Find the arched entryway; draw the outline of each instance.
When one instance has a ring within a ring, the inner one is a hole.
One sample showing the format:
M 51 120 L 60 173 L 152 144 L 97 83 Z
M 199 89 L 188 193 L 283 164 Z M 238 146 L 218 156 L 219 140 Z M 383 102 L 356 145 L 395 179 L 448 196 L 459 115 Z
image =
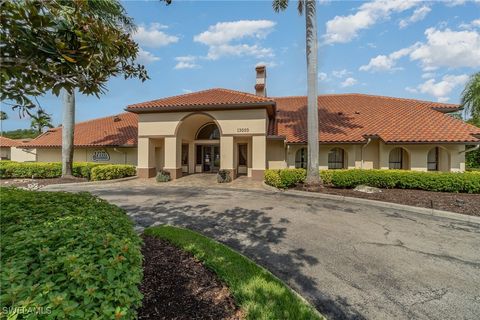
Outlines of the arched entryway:
M 430 171 L 445 171 L 445 172 L 450 170 L 450 155 L 449 151 L 444 148 L 440 147 L 437 146 L 430 149 L 427 155 L 427 170 Z
M 295 155 L 295 168 L 301 168 L 306 169 L 307 167 L 307 148 L 302 148 L 298 150 L 297 151 Z
M 346 167 L 346 153 L 344 149 L 340 148 L 337 147 L 330 150 L 328 154 L 328 169 L 345 169 Z
M 195 172 L 200 172 L 211 173 L 218 172 L 220 168 L 220 131 L 218 127 L 215 123 L 211 122 L 204 125 L 199 129 L 195 137 L 195 166 L 196 164 Z
M 410 168 L 410 157 L 406 149 L 405 149 L 401 147 L 397 147 L 393 149 L 392 149 L 389 154 L 389 169 L 405 170 L 409 170 Z

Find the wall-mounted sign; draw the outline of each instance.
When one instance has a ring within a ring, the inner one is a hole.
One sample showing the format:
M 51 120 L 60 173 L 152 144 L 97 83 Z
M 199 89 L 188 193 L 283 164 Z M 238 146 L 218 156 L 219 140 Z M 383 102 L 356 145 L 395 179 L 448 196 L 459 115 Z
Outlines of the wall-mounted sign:
M 108 161 L 110 160 L 110 156 L 108 152 L 106 151 L 101 150 L 99 151 L 94 151 L 92 158 L 94 162 Z
M 244 133 L 249 132 L 249 128 L 237 128 L 237 133 Z

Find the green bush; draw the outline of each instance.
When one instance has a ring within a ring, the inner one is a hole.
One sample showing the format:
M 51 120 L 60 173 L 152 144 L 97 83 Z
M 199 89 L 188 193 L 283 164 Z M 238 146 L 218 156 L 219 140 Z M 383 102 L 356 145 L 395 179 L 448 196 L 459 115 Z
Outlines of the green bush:
M 0 178 L 36 178 L 40 179 L 47 178 L 55 178 L 61 176 L 62 166 L 60 162 L 26 162 L 0 161 Z M 77 162 L 73 164 L 72 173 L 75 177 L 85 178 L 89 180 L 106 180 L 135 175 L 135 167 L 130 165 L 111 165 L 99 163 L 87 162 Z M 104 169 L 97 169 L 95 178 L 92 177 L 94 168 L 104 167 Z
M 131 165 L 103 165 L 92 168 L 91 173 L 91 180 L 95 181 L 100 180 L 109 180 L 122 178 L 126 177 L 135 176 L 136 174 L 136 170 L 135 166 Z
M 159 182 L 166 182 L 170 181 L 170 173 L 166 171 L 162 170 L 161 170 L 157 172 L 156 181 Z
M 0 304 L 9 310 L 37 310 L 41 314 L 19 314 L 19 319 L 134 319 L 142 297 L 138 287 L 142 277 L 142 258 L 140 250 L 141 240 L 133 229 L 131 221 L 123 210 L 87 193 L 76 194 L 52 192 L 35 192 L 9 188 L 1 188 L 0 193 L 2 208 L 0 212 L 0 220 L 2 227 L 0 282 L 1 295 Z M 16 318 L 10 313 L 9 318 Z
M 450 172 L 425 172 L 398 170 L 367 170 L 356 169 L 352 170 L 322 170 L 320 174 L 325 184 L 340 188 L 353 188 L 359 185 L 366 185 L 374 187 L 383 188 L 418 189 L 420 190 L 450 192 L 475 193 L 480 193 L 480 175 L 475 172 L 456 173 Z M 283 169 L 281 170 L 266 170 L 265 175 L 265 182 L 268 184 L 278 188 L 287 188 L 295 186 L 296 184 L 304 182 L 305 176 L 305 170 L 301 169 Z

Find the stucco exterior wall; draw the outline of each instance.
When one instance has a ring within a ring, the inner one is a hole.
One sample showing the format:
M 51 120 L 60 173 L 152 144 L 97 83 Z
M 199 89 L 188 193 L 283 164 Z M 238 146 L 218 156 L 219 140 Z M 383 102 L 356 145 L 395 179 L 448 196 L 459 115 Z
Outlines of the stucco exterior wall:
M 137 148 L 74 148 L 74 162 L 94 162 L 93 157 L 95 151 L 107 151 L 111 160 L 105 161 L 95 161 L 100 163 L 123 164 L 137 165 Z M 36 160 L 31 160 L 29 161 L 48 162 L 61 162 L 61 148 L 37 148 L 35 154 L 36 152 Z
M 282 169 L 287 167 L 286 157 L 286 146 L 283 140 L 267 140 L 267 155 L 266 153 L 267 161 L 267 165 L 269 169 Z
M 11 152 L 10 147 L 1 147 L 0 150 L 0 158 L 2 159 L 6 159 L 10 160 L 11 158 Z
M 32 162 L 37 161 L 37 156 L 36 158 L 37 150 L 35 149 L 26 149 L 14 147 L 12 147 L 10 151 L 10 159 L 14 161 L 21 162 Z
M 465 150 L 465 146 L 460 144 L 407 144 L 403 145 L 393 144 L 388 145 L 378 140 L 373 140 L 366 146 L 359 144 L 320 145 L 319 150 L 319 169 L 328 169 L 328 152 L 332 149 L 337 147 L 344 149 L 345 159 L 344 167 L 350 169 L 356 168 L 361 169 L 389 169 L 389 160 L 390 152 L 394 149 L 400 147 L 404 150 L 404 155 L 405 169 L 417 171 L 428 171 L 427 162 L 428 152 L 434 148 L 439 146 L 439 161 L 438 165 L 439 171 L 444 171 L 463 172 L 465 169 L 465 154 L 460 152 Z M 291 144 L 287 146 L 286 160 L 288 168 L 295 168 L 295 158 L 296 152 L 302 148 L 306 148 L 307 144 Z

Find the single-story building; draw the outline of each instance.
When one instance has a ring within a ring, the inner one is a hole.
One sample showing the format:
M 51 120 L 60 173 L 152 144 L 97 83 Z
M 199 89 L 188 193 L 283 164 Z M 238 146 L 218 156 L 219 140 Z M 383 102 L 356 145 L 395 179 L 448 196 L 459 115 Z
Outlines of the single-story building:
M 265 168 L 285 168 L 306 167 L 307 153 L 307 100 L 305 96 L 273 97 L 266 96 L 266 68 L 261 66 L 256 68 L 255 94 L 217 88 L 135 104 L 127 106 L 126 113 L 79 123 L 75 126 L 75 161 L 97 161 L 136 164 L 140 177 L 153 177 L 159 169 L 168 171 L 174 179 L 186 174 L 205 172 L 216 172 L 221 169 L 230 171 L 233 176 L 247 175 L 261 180 Z M 460 110 L 459 105 L 363 94 L 330 94 L 318 96 L 319 116 L 319 130 L 318 134 L 320 169 L 402 169 L 424 171 L 465 171 L 466 145 L 480 145 L 480 128 L 465 123 L 447 114 Z M 61 128 L 54 128 L 23 146 L 36 154 L 36 161 L 61 161 Z
M 29 161 L 28 150 L 25 150 L 21 147 L 27 142 L 31 139 L 11 139 L 6 137 L 0 136 L 0 160 L 10 160 L 13 158 L 22 161 Z

